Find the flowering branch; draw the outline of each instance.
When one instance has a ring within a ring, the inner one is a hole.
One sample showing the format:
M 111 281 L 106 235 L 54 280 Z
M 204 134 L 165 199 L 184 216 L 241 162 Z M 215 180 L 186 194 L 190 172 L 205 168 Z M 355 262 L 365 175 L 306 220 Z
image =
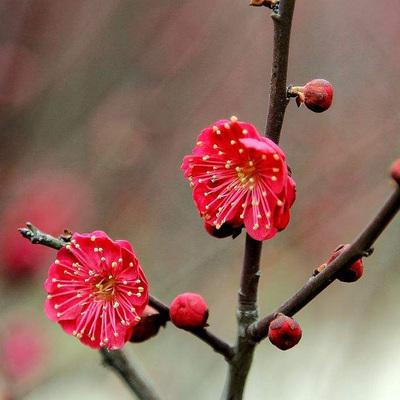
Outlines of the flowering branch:
M 161 398 L 157 393 L 155 389 L 142 374 L 137 367 L 133 367 L 121 350 L 115 350 L 108 352 L 105 348 L 101 348 L 100 353 L 102 354 L 105 365 L 111 367 L 115 372 L 119 374 L 129 388 L 142 400 L 157 400 Z M 19 231 L 23 237 L 28 239 L 33 244 L 41 244 L 52 248 L 58 250 L 67 245 L 72 235 L 70 232 L 65 232 L 66 235 L 59 238 L 54 237 L 41 231 L 29 222 L 26 222 L 27 228 L 20 228 Z
M 245 383 L 252 363 L 254 351 L 257 342 L 245 332 L 258 320 L 257 294 L 259 278 L 261 274 L 259 267 L 262 247 L 262 243 L 252 238 L 247 233 L 246 238 L 245 252 L 238 298 L 237 316 L 238 324 L 238 334 L 234 357 L 230 362 L 228 374 L 222 399 L 233 400 L 242 400 Z M 274 10 L 272 17 L 274 24 L 274 41 L 272 71 L 271 77 L 268 112 L 265 135 L 278 144 L 286 107 L 289 101 L 287 94 L 287 75 L 289 48 L 292 19 L 296 0 L 281 0 Z
M 65 232 L 65 235 L 57 238 L 41 231 L 29 222 L 26 224 L 28 228 L 20 228 L 19 231 L 23 237 L 27 238 L 31 243 L 44 245 L 58 250 L 67 244 L 72 234 L 69 232 Z M 206 329 L 204 328 L 199 328 L 188 331 L 209 345 L 216 352 L 224 356 L 226 360 L 230 360 L 233 356 L 233 347 Z M 169 320 L 169 307 L 151 295 L 149 297 L 149 304 L 159 311 L 165 321 Z M 107 354 L 107 364 L 111 366 L 118 365 L 126 365 L 128 361 L 120 359 L 120 356 L 116 355 L 116 351 Z M 118 370 L 116 371 L 123 377 L 125 376 Z M 110 360 L 115 356 L 115 361 Z M 105 352 L 101 351 L 104 357 Z M 130 375 L 134 375 L 131 372 Z
M 251 340 L 258 342 L 267 337 L 269 325 L 279 312 L 291 317 L 304 307 L 335 280 L 339 272 L 349 266 L 362 257 L 368 256 L 373 252 L 371 247 L 400 209 L 400 188 L 398 185 L 395 191 L 370 223 L 352 244 L 338 257 L 333 261 L 321 272 L 317 275 L 311 278 L 298 292 L 275 311 L 258 322 L 250 326 L 247 331 L 246 336 Z

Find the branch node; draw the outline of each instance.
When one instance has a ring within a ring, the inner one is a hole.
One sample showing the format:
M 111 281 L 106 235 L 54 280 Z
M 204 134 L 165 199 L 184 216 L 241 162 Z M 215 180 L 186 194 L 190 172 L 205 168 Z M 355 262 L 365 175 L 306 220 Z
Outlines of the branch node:
M 363 256 L 365 257 L 369 257 L 374 251 L 374 247 L 370 247 L 370 248 L 363 252 Z
M 281 17 L 281 15 L 279 13 L 279 9 L 273 9 L 271 13 L 271 18 L 275 21 L 280 21 Z

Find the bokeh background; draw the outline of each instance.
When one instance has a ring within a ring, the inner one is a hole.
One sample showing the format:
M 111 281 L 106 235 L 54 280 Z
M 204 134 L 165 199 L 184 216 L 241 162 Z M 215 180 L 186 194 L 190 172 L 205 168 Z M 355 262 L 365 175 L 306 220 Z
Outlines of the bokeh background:
M 201 292 L 209 304 L 211 329 L 231 342 L 235 337 L 235 303 L 245 238 L 215 240 L 203 230 L 187 183 L 179 169 L 183 156 L 190 152 L 201 129 L 219 119 L 235 115 L 254 124 L 262 133 L 265 122 L 272 47 L 272 25 L 268 10 L 248 7 L 246 0 L 195 1 L 55 0 L 0 0 L 0 218 L 1 224 L 0 399 L 128 399 L 133 398 L 115 375 L 102 367 L 99 354 L 85 347 L 45 318 L 43 311 L 45 270 L 55 255 L 54 250 L 30 246 L 18 237 L 17 229 L 29 220 L 54 235 L 66 228 L 84 233 L 103 228 L 114 238 L 130 239 L 149 278 L 152 293 L 167 303 L 183 291 Z M 292 103 L 288 106 L 281 142 L 299 189 L 288 228 L 264 245 L 259 305 L 262 314 L 269 313 L 296 291 L 339 244 L 352 241 L 392 191 L 387 167 L 400 155 L 399 71 L 400 7 L 398 0 L 386 0 L 383 7 L 372 0 L 305 1 L 297 4 L 294 20 L 288 81 L 299 86 L 314 78 L 326 78 L 334 84 L 334 104 L 325 114 L 315 114 Z M 379 240 L 373 257 L 365 261 L 365 276 L 356 284 L 335 283 L 296 317 L 303 329 L 303 341 L 289 352 L 280 352 L 266 341 L 259 345 L 245 394 L 248 400 L 270 398 L 306 400 L 397 399 L 400 388 L 400 304 L 398 295 L 400 288 L 400 220 L 395 220 Z M 141 365 L 168 400 L 217 400 L 223 388 L 226 365 L 222 358 L 193 336 L 169 326 L 148 343 L 125 346 L 129 356 Z

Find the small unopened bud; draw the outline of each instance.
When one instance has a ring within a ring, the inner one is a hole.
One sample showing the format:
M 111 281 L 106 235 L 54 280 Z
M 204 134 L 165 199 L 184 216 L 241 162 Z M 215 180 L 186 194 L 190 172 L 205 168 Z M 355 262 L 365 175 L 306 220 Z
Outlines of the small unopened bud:
M 141 319 L 138 324 L 134 326 L 131 337 L 128 341 L 135 343 L 139 343 L 147 340 L 157 335 L 161 326 L 165 327 L 165 320 L 157 310 L 150 306 L 146 306 L 146 307 L 141 316 Z
M 299 325 L 296 321 L 291 318 L 279 313 L 275 319 L 270 323 L 268 336 L 271 343 L 281 350 L 287 350 L 295 346 L 300 340 L 302 336 L 302 331 Z
M 191 293 L 184 293 L 177 296 L 172 302 L 170 306 L 170 318 L 174 325 L 180 328 L 188 330 L 207 326 L 208 312 L 208 308 L 203 298 L 199 294 Z
M 230 236 L 234 239 L 238 236 L 239 236 L 243 228 L 243 226 L 236 227 L 236 228 L 232 225 L 228 223 L 223 223 L 219 229 L 214 225 L 211 225 L 205 221 L 204 226 L 207 232 L 212 236 L 218 238 L 225 238 Z
M 293 87 L 289 87 L 288 92 L 289 97 L 296 97 L 296 102 L 299 107 L 304 103 L 308 109 L 312 110 L 313 112 L 320 113 L 327 110 L 331 106 L 332 102 L 333 94 L 333 88 L 330 82 L 326 80 L 322 79 L 314 79 L 306 84 L 304 87 L 299 86 Z
M 340 281 L 350 283 L 354 282 L 360 279 L 363 274 L 363 263 L 361 258 L 351 265 L 343 270 L 340 271 L 337 277 Z M 347 244 L 346 245 L 342 245 L 337 248 L 331 256 L 327 263 L 328 265 L 332 262 L 351 245 Z
M 390 173 L 393 180 L 399 185 L 400 185 L 400 159 L 398 159 L 391 165 L 390 169 Z
M 272 9 L 273 8 L 277 5 L 278 1 L 279 0 L 250 0 L 250 6 L 258 6 L 256 7 L 264 6 Z
M 325 264 L 320 265 L 319 267 L 315 268 L 313 272 L 313 276 L 316 276 L 317 275 L 324 270 L 327 266 L 326 262 Z

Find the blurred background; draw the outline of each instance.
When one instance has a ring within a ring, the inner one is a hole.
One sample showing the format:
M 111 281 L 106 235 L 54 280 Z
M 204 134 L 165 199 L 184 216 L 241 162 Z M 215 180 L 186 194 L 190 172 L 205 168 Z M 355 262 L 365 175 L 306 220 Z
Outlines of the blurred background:
M 82 232 L 102 229 L 115 239 L 130 239 L 149 279 L 152 294 L 168 303 L 179 293 L 189 291 L 201 293 L 209 303 L 211 330 L 232 342 L 235 337 L 235 303 L 245 238 L 216 240 L 206 233 L 191 198 L 191 191 L 179 168 L 183 157 L 190 152 L 201 129 L 222 118 L 234 115 L 264 131 L 272 47 L 272 23 L 267 9 L 250 8 L 245 0 L 196 1 L 54 0 L 0 0 L 0 265 L 1 269 L 0 298 L 0 399 L 129 399 L 133 397 L 114 374 L 102 367 L 99 353 L 82 345 L 44 317 L 43 306 L 47 268 L 56 255 L 53 250 L 31 245 L 20 238 L 16 229 L 28 221 L 57 236 L 65 228 Z M 350 242 L 366 225 L 392 191 L 387 167 L 400 155 L 399 68 L 400 2 L 388 0 L 378 8 L 374 0 L 334 1 L 310 0 L 298 3 L 294 19 L 288 82 L 301 86 L 315 77 L 328 79 L 334 86 L 334 104 L 325 114 L 315 114 L 290 102 L 280 140 L 297 183 L 298 195 L 288 228 L 264 245 L 259 303 L 261 315 L 271 312 L 306 282 L 315 268 L 327 260 L 338 244 Z M 400 389 L 400 304 L 397 297 L 400 289 L 400 218 L 393 222 L 378 241 L 374 255 L 365 261 L 365 276 L 356 284 L 335 283 L 296 317 L 303 330 L 303 341 L 289 352 L 281 352 L 266 341 L 259 346 L 247 386 L 246 400 L 272 398 L 305 400 L 370 399 L 396 399 Z M 126 353 L 140 364 L 168 400 L 219 399 L 227 370 L 223 359 L 194 337 L 169 325 L 158 336 L 142 344 L 126 344 Z

